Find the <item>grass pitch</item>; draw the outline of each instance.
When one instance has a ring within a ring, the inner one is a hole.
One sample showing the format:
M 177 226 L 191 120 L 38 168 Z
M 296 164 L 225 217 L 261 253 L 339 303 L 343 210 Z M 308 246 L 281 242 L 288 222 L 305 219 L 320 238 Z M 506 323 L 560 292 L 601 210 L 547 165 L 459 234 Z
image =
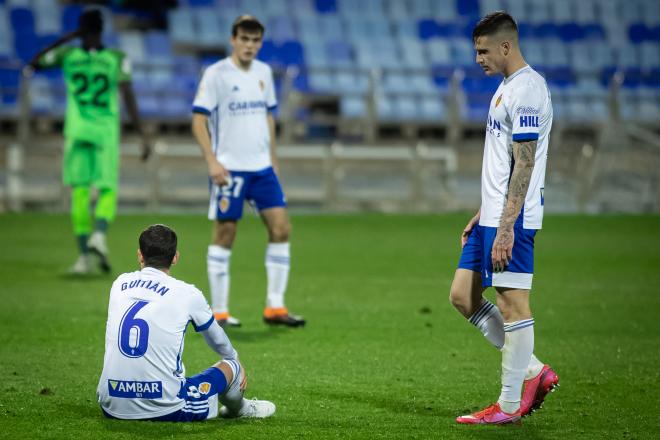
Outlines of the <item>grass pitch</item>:
M 448 290 L 459 255 L 458 236 L 469 215 L 433 216 L 293 216 L 292 270 L 287 298 L 290 309 L 308 318 L 306 329 L 268 329 L 261 321 L 265 284 L 264 268 L 265 232 L 257 218 L 242 220 L 232 259 L 232 312 L 243 320 L 243 328 L 228 331 L 250 376 L 248 395 L 276 402 L 277 415 L 264 421 L 214 421 L 190 424 L 115 421 L 103 418 L 95 400 L 95 389 L 102 366 L 107 297 L 113 277 L 68 278 L 61 275 L 76 256 L 66 215 L 0 215 L 0 438 L 220 438 L 227 439 L 352 438 L 469 438 L 488 439 L 657 438 L 660 421 L 660 234 L 660 217 L 596 217 L 546 216 L 545 229 L 537 235 L 536 270 L 532 301 L 536 324 L 536 353 L 560 374 L 562 388 L 550 396 L 544 408 L 517 427 L 457 426 L 454 417 L 490 404 L 499 394 L 500 354 L 447 303 Z M 116 273 L 136 269 L 137 234 L 150 223 L 163 222 L 175 228 L 179 235 L 182 258 L 172 275 L 195 284 L 207 293 L 205 254 L 211 226 L 202 216 L 121 216 L 108 235 Z M 189 331 L 184 358 L 189 375 L 205 369 L 217 360 L 199 335 Z

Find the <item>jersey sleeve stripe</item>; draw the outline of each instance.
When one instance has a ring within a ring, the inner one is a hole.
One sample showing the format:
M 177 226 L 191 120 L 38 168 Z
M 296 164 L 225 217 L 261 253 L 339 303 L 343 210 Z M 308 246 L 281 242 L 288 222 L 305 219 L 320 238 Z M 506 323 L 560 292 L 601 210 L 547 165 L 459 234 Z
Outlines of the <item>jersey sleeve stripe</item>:
M 266 107 L 268 108 L 266 109 L 270 112 L 274 111 L 278 106 L 276 105 L 278 104 L 271 106 Z
M 214 316 L 210 316 L 212 317 L 206 323 L 199 326 L 197 326 L 193 321 L 193 328 L 194 326 L 196 332 L 204 331 L 205 330 L 209 328 L 214 321 Z
M 193 106 L 192 111 L 194 113 L 200 113 L 208 116 L 211 115 L 211 111 L 203 107 L 199 106 Z
M 513 134 L 512 136 L 512 140 L 518 142 L 524 141 L 537 140 L 540 134 L 536 133 L 519 133 L 517 134 Z

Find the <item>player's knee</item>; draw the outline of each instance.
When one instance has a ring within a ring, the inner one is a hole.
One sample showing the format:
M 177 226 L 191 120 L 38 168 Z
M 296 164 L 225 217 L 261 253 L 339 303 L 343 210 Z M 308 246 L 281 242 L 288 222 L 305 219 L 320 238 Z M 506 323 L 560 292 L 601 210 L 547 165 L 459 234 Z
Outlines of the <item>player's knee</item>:
M 236 222 L 223 222 L 221 223 L 217 223 L 214 229 L 213 238 L 213 243 L 221 246 L 228 249 L 232 247 L 236 235 L 237 227 Z
M 270 237 L 271 242 L 279 243 L 288 242 L 289 238 L 291 227 L 288 222 L 282 222 L 284 223 L 274 225 L 269 229 Z

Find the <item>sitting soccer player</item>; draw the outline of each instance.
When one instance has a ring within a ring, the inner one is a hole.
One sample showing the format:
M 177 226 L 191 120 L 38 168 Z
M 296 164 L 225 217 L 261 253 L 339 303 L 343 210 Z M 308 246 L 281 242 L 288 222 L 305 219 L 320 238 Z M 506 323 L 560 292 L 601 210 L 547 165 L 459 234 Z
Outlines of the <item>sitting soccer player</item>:
M 194 286 L 175 279 L 169 275 L 171 265 L 176 264 L 179 258 L 176 233 L 165 225 L 152 225 L 142 232 L 139 238 L 138 259 L 142 270 L 120 275 L 113 284 L 109 300 L 104 365 L 97 391 L 98 400 L 104 414 L 109 418 L 163 421 L 197 421 L 218 417 L 268 417 L 275 413 L 275 405 L 269 401 L 247 400 L 242 397 L 247 384 L 246 375 L 236 352 L 224 331 L 217 323 L 203 294 Z M 189 377 L 184 376 L 185 369 L 182 362 L 185 332 L 189 322 L 203 335 L 208 345 L 224 359 L 202 373 Z M 218 400 L 223 405 L 219 410 Z

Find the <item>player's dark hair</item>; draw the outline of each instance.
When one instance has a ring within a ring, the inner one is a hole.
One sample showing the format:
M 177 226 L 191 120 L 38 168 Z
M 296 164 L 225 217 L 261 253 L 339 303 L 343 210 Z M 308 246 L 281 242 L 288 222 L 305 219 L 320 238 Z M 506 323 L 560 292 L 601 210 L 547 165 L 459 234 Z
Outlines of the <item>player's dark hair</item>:
M 240 29 L 247 33 L 258 33 L 263 35 L 265 31 L 265 27 L 258 19 L 253 16 L 249 15 L 241 15 L 235 19 L 232 25 L 232 36 L 236 37 L 239 29 Z
M 145 261 L 145 266 L 156 268 L 169 268 L 177 251 L 177 236 L 174 230 L 162 224 L 154 224 L 143 230 L 139 238 L 139 248 Z
M 103 33 L 103 15 L 99 9 L 91 9 L 87 10 L 80 15 L 78 24 L 80 30 L 83 35 L 97 35 Z
M 504 11 L 496 11 L 485 16 L 477 23 L 473 30 L 472 37 L 474 43 L 480 36 L 490 36 L 502 31 L 512 32 L 517 36 L 518 30 L 516 22 L 509 14 Z

